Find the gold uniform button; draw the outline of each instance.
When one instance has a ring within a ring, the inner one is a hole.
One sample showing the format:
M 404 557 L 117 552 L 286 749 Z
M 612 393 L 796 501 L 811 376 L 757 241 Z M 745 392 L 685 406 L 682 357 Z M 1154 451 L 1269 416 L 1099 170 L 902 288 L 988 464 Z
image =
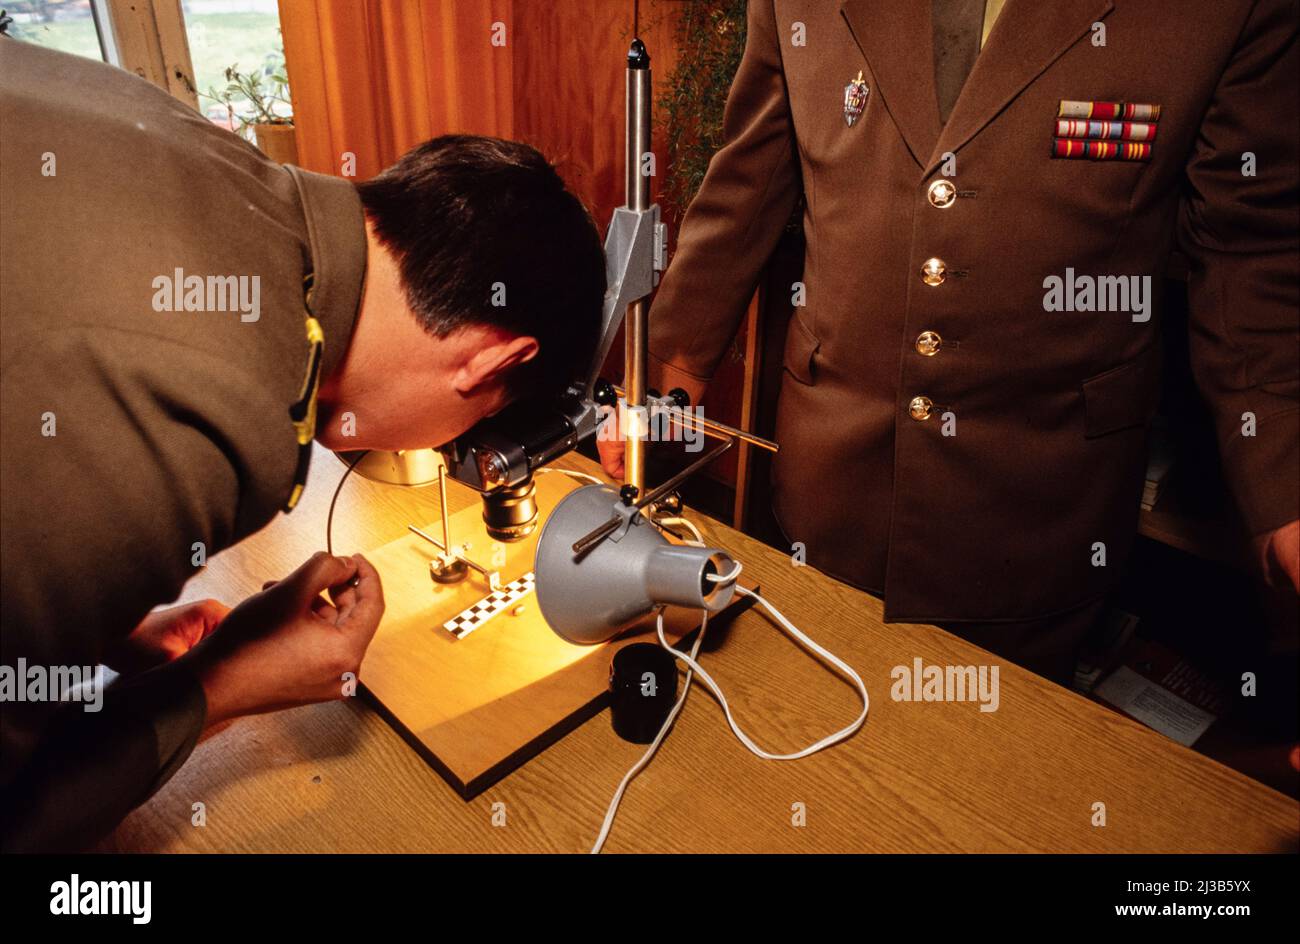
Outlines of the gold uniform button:
M 945 179 L 940 179 L 931 183 L 927 192 L 927 198 L 931 205 L 941 209 L 950 207 L 956 200 L 956 188 L 951 182 Z
M 923 396 L 917 396 L 912 399 L 909 405 L 909 413 L 914 420 L 922 421 L 927 420 L 930 416 L 933 403 L 930 398 Z
M 942 337 L 936 332 L 928 330 L 922 332 L 916 340 L 915 345 L 917 352 L 925 356 L 934 356 L 940 351 L 942 344 Z
M 929 258 L 923 265 L 921 272 L 922 279 L 925 284 L 931 286 L 937 286 L 943 283 L 946 277 L 946 265 L 942 259 L 936 258 Z

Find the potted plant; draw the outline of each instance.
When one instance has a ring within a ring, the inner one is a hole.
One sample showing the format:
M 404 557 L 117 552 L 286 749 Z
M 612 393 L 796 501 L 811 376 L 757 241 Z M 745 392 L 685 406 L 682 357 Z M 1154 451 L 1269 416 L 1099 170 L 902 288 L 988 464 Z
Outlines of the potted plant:
M 680 219 L 698 191 L 711 160 L 723 142 L 723 116 L 728 93 L 744 51 L 746 35 L 746 0 L 688 0 L 680 5 L 675 37 L 679 59 L 659 97 L 657 119 L 665 131 L 668 165 L 664 187 L 665 202 Z
M 243 73 L 236 64 L 224 69 L 225 89 L 212 89 L 204 96 L 226 107 L 230 129 L 248 138 L 250 128 L 257 147 L 273 160 L 282 163 L 297 163 L 297 151 L 288 84 L 282 53 L 271 55 L 261 70 Z

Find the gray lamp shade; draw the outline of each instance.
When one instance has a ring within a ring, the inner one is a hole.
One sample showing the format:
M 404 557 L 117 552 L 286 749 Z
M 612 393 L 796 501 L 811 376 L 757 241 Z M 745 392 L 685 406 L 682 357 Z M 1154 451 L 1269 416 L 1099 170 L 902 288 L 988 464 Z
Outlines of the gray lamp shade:
M 535 560 L 536 596 L 543 616 L 555 633 L 575 644 L 595 644 L 609 640 L 661 604 L 677 605 L 717 612 L 729 604 L 734 592 L 734 584 L 721 585 L 707 578 L 711 574 L 725 574 L 734 569 L 735 563 L 723 550 L 671 544 L 655 526 L 639 515 L 624 533 L 616 532 L 577 559 L 571 545 L 614 515 L 619 499 L 617 493 L 607 485 L 589 485 L 576 489 L 559 502 L 546 520 L 538 541 Z

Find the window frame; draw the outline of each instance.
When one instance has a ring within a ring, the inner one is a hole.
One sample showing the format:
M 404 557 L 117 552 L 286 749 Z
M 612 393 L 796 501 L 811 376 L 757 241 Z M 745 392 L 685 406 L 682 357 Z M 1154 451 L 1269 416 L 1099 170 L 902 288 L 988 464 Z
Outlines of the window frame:
M 105 60 L 147 80 L 199 111 L 199 102 L 181 0 L 91 0 L 91 6 Z

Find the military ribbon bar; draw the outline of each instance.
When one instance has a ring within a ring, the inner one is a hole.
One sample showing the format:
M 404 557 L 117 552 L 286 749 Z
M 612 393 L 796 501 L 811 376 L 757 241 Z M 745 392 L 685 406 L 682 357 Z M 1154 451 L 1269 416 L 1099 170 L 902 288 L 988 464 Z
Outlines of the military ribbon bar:
M 1072 138 L 1059 138 L 1054 138 L 1052 156 L 1058 158 L 1141 161 L 1149 160 L 1151 153 L 1151 145 L 1143 142 Z
M 1059 105 L 1058 117 L 1080 119 L 1114 119 L 1155 122 L 1160 118 L 1161 106 L 1157 104 L 1079 101 L 1062 100 Z
M 1155 138 L 1158 125 L 1152 123 L 1102 120 L 1058 119 L 1056 123 L 1056 133 L 1057 137 L 1149 141 Z

